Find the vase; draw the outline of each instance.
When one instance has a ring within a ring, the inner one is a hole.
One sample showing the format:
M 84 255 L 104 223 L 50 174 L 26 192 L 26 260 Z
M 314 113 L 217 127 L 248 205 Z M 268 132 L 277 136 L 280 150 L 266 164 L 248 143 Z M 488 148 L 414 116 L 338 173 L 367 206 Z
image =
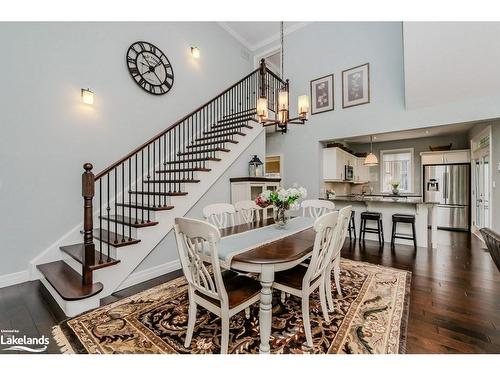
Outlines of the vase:
M 394 195 L 398 195 L 399 193 L 399 189 L 397 187 L 393 187 L 392 190 L 392 194 Z
M 274 220 L 277 227 L 280 228 L 284 229 L 286 226 L 289 220 L 288 210 L 285 209 L 285 208 L 279 207 L 274 210 Z

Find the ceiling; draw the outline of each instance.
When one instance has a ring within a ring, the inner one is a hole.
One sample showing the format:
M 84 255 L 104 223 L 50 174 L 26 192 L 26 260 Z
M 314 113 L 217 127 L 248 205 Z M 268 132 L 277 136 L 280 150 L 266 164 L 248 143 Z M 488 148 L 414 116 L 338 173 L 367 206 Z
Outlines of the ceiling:
M 400 140 L 421 138 L 468 132 L 472 127 L 478 124 L 478 122 L 471 122 L 469 123 L 463 123 L 416 129 L 375 134 L 373 136 L 373 143 Z M 343 139 L 341 140 L 347 143 L 370 143 L 370 135 L 365 135 L 363 136 L 352 137 Z
M 218 22 L 219 25 L 251 51 L 254 51 L 266 45 L 275 41 L 279 41 L 280 37 L 280 22 L 256 22 Z M 299 29 L 308 24 L 308 22 L 284 22 L 284 35 L 289 34 Z

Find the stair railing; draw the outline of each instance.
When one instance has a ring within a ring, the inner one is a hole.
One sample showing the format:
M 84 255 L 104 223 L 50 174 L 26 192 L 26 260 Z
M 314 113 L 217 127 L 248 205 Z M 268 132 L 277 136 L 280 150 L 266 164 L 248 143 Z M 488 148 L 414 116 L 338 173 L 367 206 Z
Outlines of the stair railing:
M 92 284 L 92 268 L 96 262 L 100 264 L 112 261 L 111 248 L 139 241 L 133 237 L 132 227 L 153 225 L 150 214 L 152 209 L 169 209 L 171 196 L 182 195 L 181 187 L 186 183 L 195 182 L 194 177 L 197 172 L 207 170 L 207 161 L 214 160 L 218 151 L 226 142 L 234 140 L 235 136 L 242 135 L 241 131 L 250 120 L 256 122 L 255 113 L 258 96 L 265 92 L 269 102 L 269 109 L 276 113 L 277 90 L 283 85 L 283 81 L 261 61 L 261 66 L 219 94 L 140 146 L 95 175 L 92 172 L 92 164 L 86 162 L 82 179 L 82 193 L 84 200 L 84 216 L 83 231 L 85 248 L 82 265 L 83 276 L 82 281 L 84 285 Z M 93 222 L 93 199 L 98 200 L 98 221 L 96 229 Z M 99 246 L 94 245 L 94 237 Z

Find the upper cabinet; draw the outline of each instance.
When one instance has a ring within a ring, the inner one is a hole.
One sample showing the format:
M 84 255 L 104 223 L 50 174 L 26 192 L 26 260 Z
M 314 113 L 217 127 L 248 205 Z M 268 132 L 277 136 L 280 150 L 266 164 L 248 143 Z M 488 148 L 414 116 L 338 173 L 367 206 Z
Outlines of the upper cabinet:
M 450 151 L 422 152 L 421 154 L 421 159 L 422 165 L 437 164 L 447 164 L 466 163 L 470 163 L 470 150 L 452 150 Z
M 363 166 L 364 158 L 359 158 L 337 147 L 323 148 L 323 179 L 329 181 L 345 181 L 345 166 L 353 166 L 353 177 L 352 182 L 360 182 L 368 180 L 368 167 Z

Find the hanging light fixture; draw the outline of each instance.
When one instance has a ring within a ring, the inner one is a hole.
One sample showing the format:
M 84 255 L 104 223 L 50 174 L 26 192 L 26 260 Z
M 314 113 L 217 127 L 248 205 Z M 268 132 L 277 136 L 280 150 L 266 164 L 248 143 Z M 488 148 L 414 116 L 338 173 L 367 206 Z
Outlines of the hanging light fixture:
M 374 154 L 373 153 L 373 136 L 370 136 L 370 152 L 366 157 L 364 162 L 364 166 L 376 166 L 379 164 L 377 156 Z
M 289 118 L 289 80 L 284 81 L 284 23 L 280 22 L 281 40 L 281 80 L 285 84 L 277 91 L 277 96 L 276 119 L 268 119 L 268 99 L 265 94 L 264 88 L 257 102 L 256 114 L 260 123 L 264 126 L 271 126 L 276 125 L 280 129 L 282 133 L 286 133 L 288 124 L 304 124 L 308 119 L 308 115 L 310 107 L 309 97 L 306 95 L 302 95 L 298 97 L 298 116 L 294 118 Z M 265 76 L 266 72 L 265 61 L 263 58 L 261 61 L 261 87 L 265 88 Z

